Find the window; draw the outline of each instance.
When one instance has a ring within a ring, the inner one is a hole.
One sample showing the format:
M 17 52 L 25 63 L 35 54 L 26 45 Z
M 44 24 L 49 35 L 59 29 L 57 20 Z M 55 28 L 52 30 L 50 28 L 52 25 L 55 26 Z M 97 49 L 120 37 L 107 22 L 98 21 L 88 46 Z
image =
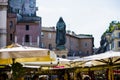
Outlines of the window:
M 44 33 L 42 31 L 41 33 L 41 38 L 43 38 L 44 37 Z
M 44 48 L 44 43 L 41 43 L 41 47 Z
M 120 40 L 118 43 L 118 47 L 120 47 Z
M 87 55 L 89 55 L 89 50 L 87 50 Z
M 62 55 L 62 58 L 66 58 L 66 56 L 64 55 Z
M 49 44 L 49 49 L 52 50 L 52 44 Z
M 13 21 L 11 21 L 9 22 L 10 30 L 13 26 Z
M 118 38 L 120 38 L 120 31 L 119 34 Z
M 113 50 L 114 46 L 114 42 L 113 41 L 111 47 Z
M 85 47 L 89 46 L 87 45 L 89 44 L 85 43 Z
M 25 42 L 30 42 L 30 36 L 29 35 L 25 35 Z
M 29 25 L 26 25 L 26 30 L 29 30 Z
M 48 35 L 49 40 L 50 38 L 51 40 L 51 36 L 52 36 L 50 32 Z
M 56 56 L 59 57 L 59 55 Z
M 13 39 L 13 35 L 11 33 L 10 35 L 10 41 L 14 40 Z

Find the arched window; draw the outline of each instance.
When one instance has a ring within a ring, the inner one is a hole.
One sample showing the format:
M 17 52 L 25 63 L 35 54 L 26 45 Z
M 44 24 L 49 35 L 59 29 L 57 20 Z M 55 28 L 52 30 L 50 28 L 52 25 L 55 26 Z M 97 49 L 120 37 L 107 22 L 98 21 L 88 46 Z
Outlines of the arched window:
M 49 49 L 52 50 L 52 44 L 49 44 Z
M 59 57 L 59 55 L 56 56 Z
M 62 58 L 66 58 L 66 56 L 64 55 L 62 55 Z

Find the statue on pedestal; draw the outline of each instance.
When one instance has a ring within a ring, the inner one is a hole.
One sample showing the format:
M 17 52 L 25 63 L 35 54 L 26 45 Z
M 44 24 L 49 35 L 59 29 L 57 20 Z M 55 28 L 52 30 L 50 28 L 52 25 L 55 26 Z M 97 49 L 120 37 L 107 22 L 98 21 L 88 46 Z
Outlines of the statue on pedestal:
M 57 21 L 56 30 L 56 49 L 59 50 L 64 50 L 65 49 L 66 37 L 66 26 L 65 22 L 64 22 L 62 17 L 61 16 L 58 22 Z

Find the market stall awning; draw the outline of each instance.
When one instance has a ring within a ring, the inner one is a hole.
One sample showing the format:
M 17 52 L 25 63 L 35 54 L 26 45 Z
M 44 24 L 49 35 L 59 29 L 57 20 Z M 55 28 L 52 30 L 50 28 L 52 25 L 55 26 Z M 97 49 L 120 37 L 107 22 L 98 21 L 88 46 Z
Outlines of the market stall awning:
M 89 56 L 80 58 L 78 59 L 73 60 L 74 64 L 77 66 L 84 66 L 88 64 L 90 65 L 91 63 L 92 66 L 103 65 L 108 65 L 120 63 L 120 52 L 118 51 L 107 51 L 107 52 L 99 54 Z
M 107 51 L 107 52 L 99 54 L 86 57 L 84 57 L 79 59 L 73 60 L 75 61 L 73 62 L 77 64 L 74 66 L 82 67 L 86 67 L 86 66 L 90 68 L 94 66 L 98 66 L 103 65 L 108 66 L 109 72 L 108 71 L 108 76 L 109 80 L 114 80 L 113 70 L 113 66 L 117 64 L 120 64 L 120 52 L 118 51 Z
M 50 56 L 48 58 L 42 57 L 38 59 L 39 58 L 34 58 L 39 60 L 34 61 L 36 60 L 30 61 L 25 61 L 21 63 L 25 66 L 54 66 L 58 64 L 58 60 L 56 54 L 55 55 L 54 51 L 50 51 Z
M 71 60 L 64 58 L 57 57 L 59 58 L 57 58 L 58 62 L 58 65 L 54 66 L 53 69 L 55 69 L 66 68 L 70 68 L 71 66 L 70 61 L 71 63 Z
M 52 57 L 52 53 L 49 49 L 45 49 L 32 47 L 23 46 L 18 44 L 12 44 L 10 45 L 5 47 L 1 49 L 0 50 L 0 61 L 1 63 L 0 64 L 11 64 L 14 62 L 12 61 L 17 62 L 31 62 L 42 61 L 40 62 L 45 61 L 54 61 L 55 59 L 55 57 Z

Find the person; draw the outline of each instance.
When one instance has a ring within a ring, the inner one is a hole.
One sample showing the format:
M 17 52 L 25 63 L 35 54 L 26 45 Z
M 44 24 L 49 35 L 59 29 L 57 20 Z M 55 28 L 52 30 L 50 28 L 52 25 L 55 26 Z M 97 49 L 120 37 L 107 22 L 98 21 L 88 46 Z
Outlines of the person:
M 87 76 L 83 79 L 85 80 L 89 80 L 91 79 Z
M 56 33 L 56 48 L 59 49 L 65 49 L 65 46 L 64 45 L 66 41 L 66 32 L 65 28 L 66 30 L 66 25 L 63 20 L 61 16 L 58 22 L 57 21 L 56 30 L 57 28 Z
M 1 75 L 0 73 L 0 80 L 7 80 L 8 78 L 7 74 L 6 73 L 2 73 Z
M 34 75 L 32 79 L 33 80 L 39 80 L 39 76 L 38 75 Z
M 84 75 L 84 76 L 83 80 L 91 80 L 90 76 L 88 75 Z

